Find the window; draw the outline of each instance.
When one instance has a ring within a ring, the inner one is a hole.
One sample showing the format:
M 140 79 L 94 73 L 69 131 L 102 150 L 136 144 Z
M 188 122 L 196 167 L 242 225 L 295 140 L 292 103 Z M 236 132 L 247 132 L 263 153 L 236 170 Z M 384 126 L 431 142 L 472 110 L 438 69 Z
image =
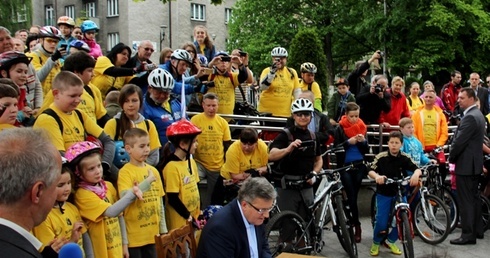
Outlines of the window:
M 232 9 L 230 8 L 225 8 L 225 24 L 228 24 L 231 18 L 232 14 Z
M 27 9 L 25 4 L 24 4 L 16 9 L 12 9 L 12 22 L 16 23 L 20 23 L 28 21 L 27 20 Z
M 108 0 L 107 3 L 107 16 L 110 17 L 119 16 L 118 4 L 118 0 Z
M 117 33 L 108 33 L 107 42 L 107 49 L 109 50 L 113 48 L 114 46 L 120 42 L 119 39 L 119 33 L 115 32 Z
M 55 24 L 54 17 L 54 9 L 52 5 L 48 5 L 46 6 L 45 7 L 45 25 L 52 26 L 56 25 Z
M 67 5 L 69 6 L 65 6 L 65 15 L 72 18 L 73 19 L 75 19 L 75 6 L 73 5 Z
M 96 17 L 96 6 L 95 2 L 87 2 L 89 3 L 85 3 L 84 5 L 86 17 Z
M 206 12 L 205 5 L 191 3 L 191 20 L 204 21 L 206 20 Z

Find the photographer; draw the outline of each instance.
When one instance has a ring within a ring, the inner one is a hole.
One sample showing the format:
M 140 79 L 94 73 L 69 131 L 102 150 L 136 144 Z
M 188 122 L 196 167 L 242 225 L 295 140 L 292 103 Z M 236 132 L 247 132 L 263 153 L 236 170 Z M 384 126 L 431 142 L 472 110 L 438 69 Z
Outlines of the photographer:
M 390 94 L 386 91 L 388 84 L 388 79 L 383 75 L 377 75 L 372 77 L 371 86 L 364 86 L 361 91 L 356 97 L 356 101 L 360 108 L 363 112 L 360 113 L 360 118 L 367 124 L 378 124 L 382 111 L 387 112 L 391 111 L 391 107 Z
M 348 75 L 347 80 L 349 84 L 351 93 L 358 95 L 362 90 L 365 86 L 369 86 L 369 85 L 365 78 L 367 75 L 371 64 L 376 61 L 379 61 L 380 57 L 381 59 L 383 54 L 380 50 L 377 50 L 377 51 L 373 53 L 372 57 L 368 60 L 364 62 L 361 61 L 356 63 L 356 68 Z

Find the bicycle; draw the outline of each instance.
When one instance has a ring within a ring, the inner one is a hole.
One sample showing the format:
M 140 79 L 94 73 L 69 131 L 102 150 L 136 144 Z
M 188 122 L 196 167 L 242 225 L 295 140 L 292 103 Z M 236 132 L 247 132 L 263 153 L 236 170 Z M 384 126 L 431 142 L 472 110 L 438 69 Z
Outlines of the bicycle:
M 407 202 L 411 207 L 412 217 L 413 217 L 412 221 L 415 232 L 425 242 L 433 245 L 441 243 L 446 239 L 450 232 L 450 213 L 444 202 L 439 198 L 429 193 L 427 189 L 421 181 L 419 185 L 416 186 L 408 197 Z M 376 195 L 374 194 L 371 200 L 371 218 L 372 226 L 374 227 L 376 212 Z M 423 172 L 421 178 L 426 176 L 425 171 L 437 165 L 429 164 L 420 168 Z
M 398 228 L 398 238 L 403 246 L 404 254 L 405 258 L 414 258 L 413 240 L 414 234 L 412 225 L 411 221 L 412 219 L 412 215 L 409 204 L 404 199 L 403 192 L 408 184 L 410 176 L 400 179 L 393 179 L 389 178 L 385 179 L 385 184 L 397 184 L 397 190 L 396 201 L 389 216 L 388 227 L 385 232 L 388 233 L 394 219 L 395 219 L 397 230 Z
M 354 240 L 354 233 L 350 223 L 350 214 L 348 205 L 346 205 L 346 199 L 343 193 L 339 173 L 353 168 L 353 165 L 339 168 L 322 170 L 317 176 L 321 180 L 314 199 L 313 204 L 308 207 L 312 217 L 306 223 L 301 216 L 295 212 L 291 211 L 281 211 L 270 219 L 266 227 L 266 236 L 268 240 L 272 256 L 274 257 L 282 252 L 297 253 L 302 254 L 319 253 L 325 244 L 323 240 L 323 228 L 328 215 L 333 225 L 333 229 L 337 236 L 341 245 L 351 258 L 355 258 L 358 254 L 356 242 Z M 304 184 L 305 180 L 299 180 L 295 181 L 288 181 L 287 185 L 291 187 Z

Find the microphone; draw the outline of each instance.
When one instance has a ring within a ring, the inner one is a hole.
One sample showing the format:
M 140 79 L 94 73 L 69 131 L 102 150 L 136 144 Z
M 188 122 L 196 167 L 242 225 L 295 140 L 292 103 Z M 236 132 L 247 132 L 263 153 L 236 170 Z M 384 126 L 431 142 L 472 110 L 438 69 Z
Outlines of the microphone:
M 58 257 L 61 258 L 83 258 L 83 255 L 82 250 L 78 244 L 74 243 L 67 243 L 60 249 Z

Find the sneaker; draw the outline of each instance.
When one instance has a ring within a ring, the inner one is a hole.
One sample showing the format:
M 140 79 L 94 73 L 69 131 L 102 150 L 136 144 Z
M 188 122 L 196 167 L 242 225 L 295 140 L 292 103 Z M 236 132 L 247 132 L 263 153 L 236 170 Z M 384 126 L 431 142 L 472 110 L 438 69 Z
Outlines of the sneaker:
M 391 243 L 389 242 L 387 243 L 389 247 L 389 248 L 393 254 L 397 255 L 401 255 L 402 254 L 401 250 L 397 247 L 395 243 Z
M 378 256 L 379 252 L 379 244 L 375 244 L 373 243 L 370 250 L 370 255 L 373 256 Z

